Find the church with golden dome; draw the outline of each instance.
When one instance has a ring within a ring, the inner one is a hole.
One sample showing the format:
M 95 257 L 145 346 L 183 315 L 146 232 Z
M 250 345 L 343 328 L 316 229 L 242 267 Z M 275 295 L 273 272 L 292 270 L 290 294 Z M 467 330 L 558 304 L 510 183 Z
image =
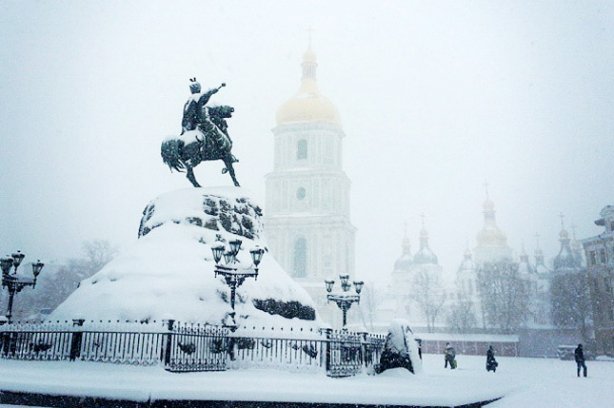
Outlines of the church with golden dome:
M 476 237 L 477 245 L 474 250 L 474 261 L 479 264 L 488 262 L 492 263 L 501 262 L 510 262 L 513 257 L 513 253 L 507 242 L 507 237 L 499 228 L 496 223 L 495 212 L 495 203 L 489 198 L 487 192 L 487 197 L 483 204 L 484 223 L 482 228 L 478 233 Z
M 303 54 L 301 82 L 298 91 L 279 107 L 276 116 L 276 126 L 272 129 L 274 142 L 274 167 L 272 172 L 266 175 L 266 203 L 265 222 L 269 247 L 272 254 L 285 270 L 309 292 L 316 303 L 322 306 L 320 312 L 323 317 L 333 323 L 340 314 L 338 311 L 326 313 L 324 279 L 338 279 L 338 274 L 348 274 L 354 279 L 355 229 L 350 220 L 350 181 L 342 167 L 342 142 L 345 136 L 341 124 L 339 113 L 331 101 L 320 92 L 316 79 L 317 61 L 316 56 L 311 47 Z
M 462 261 L 457 271 L 456 280 L 456 289 L 458 301 L 470 305 L 471 313 L 475 319 L 474 324 L 479 327 L 485 327 L 486 323 L 482 306 L 479 295 L 478 268 L 487 263 L 497 264 L 513 262 L 513 250 L 508 244 L 506 234 L 497 226 L 495 214 L 495 204 L 490 198 L 486 184 L 486 198 L 482 205 L 482 211 L 484 220 L 482 229 L 476 235 L 476 246 L 472 252 L 467 248 Z
M 456 308 L 460 304 L 470 307 L 477 327 L 486 328 L 487 324 L 484 310 L 479 292 L 480 281 L 478 271 L 489 264 L 510 265 L 518 270 L 519 276 L 525 283 L 529 298 L 527 319 L 523 323 L 523 327 L 549 327 L 549 299 L 547 295 L 550 277 L 550 273 L 545 265 L 543 253 L 538 244 L 535 253 L 535 264 L 531 263 L 523 245 L 518 257 L 514 256 L 514 251 L 508 244 L 507 235 L 497 226 L 495 214 L 495 203 L 490 199 L 486 184 L 486 198 L 482 205 L 482 211 L 484 219 L 483 226 L 476 236 L 476 245 L 471 253 L 468 247 L 456 275 Z

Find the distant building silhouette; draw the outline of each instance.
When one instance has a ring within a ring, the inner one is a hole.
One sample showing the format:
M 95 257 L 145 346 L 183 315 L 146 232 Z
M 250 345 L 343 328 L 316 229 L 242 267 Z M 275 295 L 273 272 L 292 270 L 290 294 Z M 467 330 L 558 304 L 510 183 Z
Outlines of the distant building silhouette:
M 601 210 L 599 219 L 595 220 L 596 225 L 604 227 L 604 231 L 599 235 L 581 240 L 585 252 L 587 263 L 588 284 L 590 290 L 593 315 L 593 323 L 597 352 L 610 355 L 614 355 L 614 205 L 608 205 Z

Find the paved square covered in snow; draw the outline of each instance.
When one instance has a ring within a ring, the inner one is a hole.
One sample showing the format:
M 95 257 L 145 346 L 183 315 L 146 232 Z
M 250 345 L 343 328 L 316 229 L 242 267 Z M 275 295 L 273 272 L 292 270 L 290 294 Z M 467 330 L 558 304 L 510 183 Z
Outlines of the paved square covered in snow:
M 483 357 L 459 356 L 457 370 L 444 369 L 442 355 L 424 355 L 424 375 L 414 376 L 397 368 L 378 376 L 361 375 L 343 379 L 332 379 L 320 374 L 271 370 L 246 370 L 222 372 L 171 374 L 157 367 L 138 367 L 107 364 L 85 363 L 5 361 L 0 366 L 0 388 L 4 391 L 39 393 L 53 395 L 75 395 L 139 401 L 160 400 L 206 400 L 308 402 L 336 404 L 342 403 L 390 405 L 455 406 L 504 397 L 488 405 L 496 408 L 517 407 L 610 407 L 611 381 L 614 376 L 614 362 L 606 361 L 589 362 L 589 378 L 576 378 L 574 362 L 549 359 L 499 358 L 500 365 L 497 373 L 485 373 Z

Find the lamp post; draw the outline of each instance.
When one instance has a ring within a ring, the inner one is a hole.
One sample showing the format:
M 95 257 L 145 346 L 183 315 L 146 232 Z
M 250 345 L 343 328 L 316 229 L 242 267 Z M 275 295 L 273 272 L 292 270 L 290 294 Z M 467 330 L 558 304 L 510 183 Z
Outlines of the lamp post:
M 230 289 L 231 316 L 233 321 L 233 325 L 236 326 L 235 315 L 235 304 L 236 288 L 242 285 L 246 278 L 253 277 L 257 280 L 258 272 L 258 268 L 265 250 L 257 246 L 249 251 L 253 262 L 253 267 L 245 268 L 240 268 L 240 265 L 236 258 L 241 247 L 242 241 L 237 239 L 228 242 L 228 249 L 220 240 L 211 247 L 215 264 L 215 276 L 221 275 Z M 224 263 L 221 262 L 223 257 Z
M 17 271 L 25 256 L 24 254 L 19 251 L 0 259 L 0 267 L 2 270 L 2 287 L 6 287 L 9 294 L 8 309 L 6 317 L 9 324 L 11 323 L 13 304 L 15 294 L 20 292 L 24 287 L 31 286 L 34 288 L 36 283 L 37 278 L 44 266 L 39 259 L 36 263 L 32 263 L 32 267 L 33 279 L 17 276 Z M 12 274 L 11 269 L 13 269 Z
M 354 281 L 353 283 L 356 294 L 350 292 L 352 285 L 349 281 L 349 274 L 342 274 L 338 276 L 340 279 L 342 292 L 331 293 L 335 282 L 334 280 L 325 280 L 326 291 L 328 292 L 327 297 L 328 302 L 332 301 L 336 302 L 337 306 L 342 310 L 343 316 L 343 328 L 345 328 L 347 321 L 347 313 L 353 303 L 360 303 L 360 296 L 364 283 L 363 281 Z

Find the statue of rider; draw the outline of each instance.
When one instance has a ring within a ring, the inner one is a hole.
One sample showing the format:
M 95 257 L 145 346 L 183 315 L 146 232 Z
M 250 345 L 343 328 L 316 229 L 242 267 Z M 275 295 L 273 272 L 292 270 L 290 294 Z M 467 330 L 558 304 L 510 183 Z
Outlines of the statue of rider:
M 200 124 L 205 135 L 209 131 L 212 124 L 209 119 L 207 109 L 205 107 L 212 95 L 218 92 L 218 91 L 227 84 L 222 83 L 220 87 L 211 89 L 201 95 L 201 84 L 194 78 L 190 78 L 190 90 L 192 95 L 184 105 L 182 124 L 182 134 L 186 131 L 195 130 Z
M 235 185 L 239 186 L 233 167 L 233 163 L 238 161 L 231 152 L 233 143 L 228 133 L 228 124 L 225 119 L 231 118 L 235 108 L 226 105 L 212 106 L 207 106 L 209 99 L 227 84 L 223 83 L 217 88 L 211 89 L 201 94 L 201 84 L 194 78 L 190 78 L 190 85 L 191 95 L 184 105 L 183 112 L 181 137 L 163 141 L 161 148 L 161 154 L 164 162 L 173 170 L 186 172 L 186 176 L 195 187 L 200 187 L 194 176 L 193 168 L 203 161 L 222 160 L 226 166 L 221 173 L 229 173 Z

